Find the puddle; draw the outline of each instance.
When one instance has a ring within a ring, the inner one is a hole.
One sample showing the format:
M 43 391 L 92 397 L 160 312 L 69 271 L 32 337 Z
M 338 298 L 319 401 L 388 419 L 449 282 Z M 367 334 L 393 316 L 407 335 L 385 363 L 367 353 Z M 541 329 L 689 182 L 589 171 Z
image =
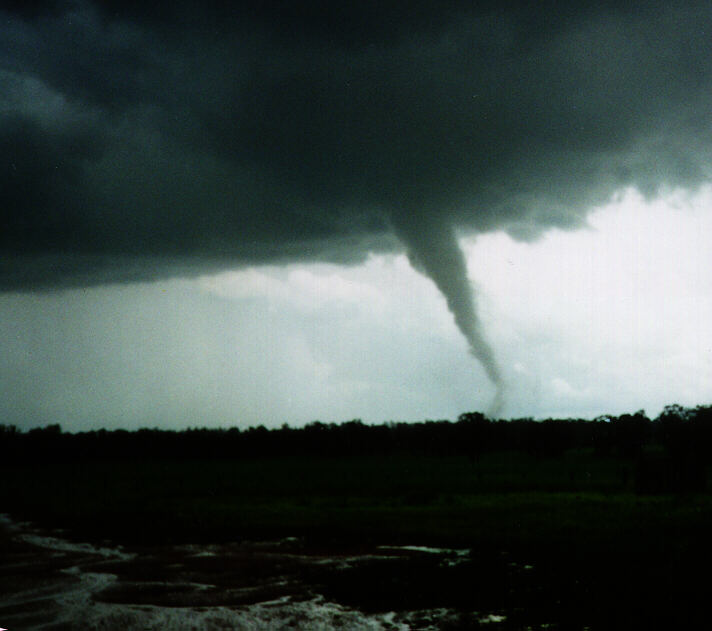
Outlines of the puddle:
M 18 539 L 31 545 L 60 552 L 73 552 L 99 556 L 108 559 L 116 559 L 127 560 L 133 558 L 134 555 L 125 552 L 119 547 L 115 548 L 99 547 L 84 543 L 74 543 L 54 537 L 31 534 L 19 534 Z
M 469 556 L 470 552 L 470 548 L 462 549 L 440 548 L 434 547 L 410 545 L 403 545 L 401 546 L 378 546 L 378 549 L 389 550 L 399 550 L 417 552 L 422 552 L 432 554 L 445 555 L 452 556 L 452 555 L 460 557 Z

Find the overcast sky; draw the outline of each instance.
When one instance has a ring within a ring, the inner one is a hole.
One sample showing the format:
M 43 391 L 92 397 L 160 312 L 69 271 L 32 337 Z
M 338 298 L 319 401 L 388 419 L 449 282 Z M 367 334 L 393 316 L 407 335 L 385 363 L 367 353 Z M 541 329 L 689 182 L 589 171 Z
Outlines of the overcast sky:
M 712 398 L 712 262 L 707 246 L 712 220 L 712 57 L 709 53 L 712 13 L 708 3 L 597 4 L 424 2 L 406 12 L 398 2 L 110 2 L 6 3 L 0 13 L 0 419 L 26 428 L 57 421 L 67 428 L 298 423 L 314 420 L 455 418 L 463 410 L 488 410 L 504 416 L 593 416 L 642 408 L 655 415 L 665 403 L 709 403 Z

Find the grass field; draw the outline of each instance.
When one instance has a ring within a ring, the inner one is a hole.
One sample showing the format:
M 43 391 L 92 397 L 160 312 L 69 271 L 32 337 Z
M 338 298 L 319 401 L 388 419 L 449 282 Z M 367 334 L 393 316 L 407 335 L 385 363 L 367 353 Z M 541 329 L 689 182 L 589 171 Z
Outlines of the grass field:
M 624 499 L 631 464 L 611 459 L 597 459 L 588 454 L 573 454 L 563 459 L 543 460 L 512 453 L 487 455 L 479 463 L 463 458 L 419 458 L 414 456 L 340 459 L 271 459 L 228 461 L 85 461 L 9 467 L 0 483 L 0 496 L 8 510 L 29 518 L 61 525 L 85 534 L 164 539 L 237 537 L 275 531 L 302 534 L 332 532 L 334 536 L 406 536 L 453 539 L 495 532 L 516 532 L 516 524 L 524 519 L 538 526 L 569 523 L 589 505 L 595 514 L 601 502 L 610 503 L 613 511 L 632 506 L 641 511 L 644 500 Z M 560 520 L 551 511 L 563 513 Z

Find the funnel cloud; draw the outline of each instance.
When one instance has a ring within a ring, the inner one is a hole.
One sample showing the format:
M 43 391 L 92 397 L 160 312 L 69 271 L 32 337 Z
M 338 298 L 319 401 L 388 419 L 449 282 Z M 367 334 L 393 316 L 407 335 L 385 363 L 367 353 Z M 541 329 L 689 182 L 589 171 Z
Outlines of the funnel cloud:
M 444 296 L 457 326 L 468 342 L 470 352 L 481 364 L 490 380 L 496 387 L 496 393 L 489 412 L 490 416 L 495 417 L 502 411 L 504 404 L 504 381 L 493 351 L 486 339 L 476 309 L 476 300 L 467 273 L 465 257 L 459 246 L 452 226 L 442 221 L 433 220 L 432 215 L 424 214 L 408 216 L 406 221 L 399 215 L 394 216 L 394 228 L 397 235 L 406 246 L 408 257 L 413 267 L 430 278 Z

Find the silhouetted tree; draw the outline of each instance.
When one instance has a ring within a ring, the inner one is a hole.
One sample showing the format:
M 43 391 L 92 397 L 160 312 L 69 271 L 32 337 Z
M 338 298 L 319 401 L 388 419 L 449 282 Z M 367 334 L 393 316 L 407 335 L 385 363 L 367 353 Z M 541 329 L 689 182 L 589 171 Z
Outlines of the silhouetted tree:
M 699 421 L 697 415 L 697 411 L 676 404 L 666 406 L 656 420 L 658 439 L 665 449 L 668 457 L 666 476 L 665 490 L 678 492 L 701 491 L 706 487 L 705 450 L 707 446 L 704 439 L 707 428 L 707 424 L 700 419 L 706 418 L 706 411 L 701 413 Z
M 640 410 L 634 414 L 624 414 L 611 420 L 611 425 L 614 441 L 623 456 L 627 458 L 638 458 L 642 451 L 643 447 L 648 441 L 652 433 L 651 422 L 645 414 L 644 410 Z

